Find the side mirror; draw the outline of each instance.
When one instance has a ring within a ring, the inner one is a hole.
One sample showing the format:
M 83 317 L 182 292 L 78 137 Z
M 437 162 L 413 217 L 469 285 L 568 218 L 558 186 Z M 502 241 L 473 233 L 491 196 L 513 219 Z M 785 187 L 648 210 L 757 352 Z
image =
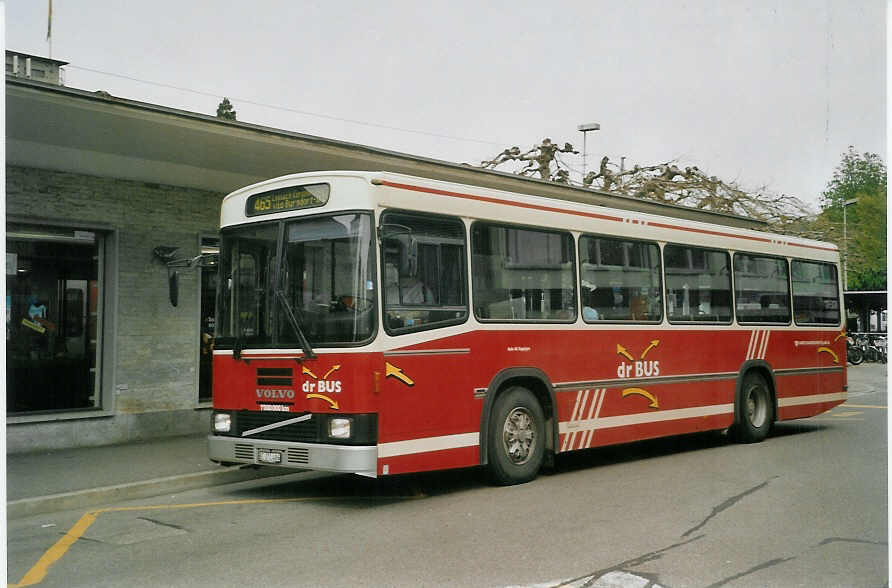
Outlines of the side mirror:
M 173 271 L 169 276 L 169 297 L 171 305 L 175 308 L 178 304 L 178 289 L 179 275 L 177 271 Z

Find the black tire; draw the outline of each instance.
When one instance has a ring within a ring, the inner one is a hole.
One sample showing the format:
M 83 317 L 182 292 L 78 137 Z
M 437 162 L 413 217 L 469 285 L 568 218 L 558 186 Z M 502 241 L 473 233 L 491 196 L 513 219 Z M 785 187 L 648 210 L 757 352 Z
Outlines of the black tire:
M 864 358 L 864 354 L 860 347 L 854 346 L 848 346 L 847 349 L 847 360 L 854 365 L 857 365 L 863 362 Z
M 734 427 L 734 438 L 741 443 L 753 443 L 760 442 L 766 438 L 770 431 L 774 420 L 774 404 L 772 392 L 764 377 L 756 372 L 749 372 L 744 377 L 740 392 L 738 407 L 738 419 Z
M 488 467 L 492 482 L 501 485 L 510 485 L 524 483 L 535 479 L 542 465 L 545 452 L 545 418 L 543 410 L 533 393 L 524 387 L 512 387 L 499 394 L 494 403 L 487 433 Z

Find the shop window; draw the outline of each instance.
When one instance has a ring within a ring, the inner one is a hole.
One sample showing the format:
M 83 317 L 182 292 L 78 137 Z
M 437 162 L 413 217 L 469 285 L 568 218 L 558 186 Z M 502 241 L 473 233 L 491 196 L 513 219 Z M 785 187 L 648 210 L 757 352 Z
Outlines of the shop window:
M 102 236 L 90 231 L 12 226 L 7 228 L 6 281 L 6 324 L 7 354 L 6 358 L 7 412 L 12 415 L 39 412 L 98 408 L 101 404 L 98 389 L 97 350 L 99 346 Z

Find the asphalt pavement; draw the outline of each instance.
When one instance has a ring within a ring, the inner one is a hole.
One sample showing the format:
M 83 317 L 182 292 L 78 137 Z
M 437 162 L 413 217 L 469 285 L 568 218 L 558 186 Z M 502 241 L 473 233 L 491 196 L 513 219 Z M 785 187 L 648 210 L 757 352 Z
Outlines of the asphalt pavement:
M 160 439 L 139 443 L 14 454 L 7 455 L 7 515 L 9 519 L 67 509 L 95 506 L 115 501 L 122 501 L 253 479 L 261 477 L 291 473 L 295 471 L 277 468 L 257 468 L 253 466 L 220 466 L 208 460 L 206 434 Z

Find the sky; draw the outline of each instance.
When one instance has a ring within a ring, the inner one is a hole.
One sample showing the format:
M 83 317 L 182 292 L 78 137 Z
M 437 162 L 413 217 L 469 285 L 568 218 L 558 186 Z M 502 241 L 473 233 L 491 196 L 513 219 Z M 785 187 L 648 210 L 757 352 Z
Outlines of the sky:
M 6 0 L 6 48 L 67 61 L 64 85 L 211 115 L 224 95 L 230 98 L 241 121 L 454 162 L 477 164 L 516 144 L 525 150 L 547 137 L 558 143 L 571 142 L 582 152 L 580 124 L 598 122 L 602 129 L 586 134 L 588 170 L 606 154 L 615 163 L 650 165 L 670 161 L 693 166 L 747 189 L 793 195 L 815 206 L 847 147 L 886 156 L 886 4 L 883 0 L 625 1 L 570 0 L 549 2 L 456 0 L 294 1 L 215 2 L 200 0 L 129 2 L 106 0 L 53 0 L 52 36 L 47 42 L 48 0 Z M 582 155 L 564 158 L 580 180 Z

